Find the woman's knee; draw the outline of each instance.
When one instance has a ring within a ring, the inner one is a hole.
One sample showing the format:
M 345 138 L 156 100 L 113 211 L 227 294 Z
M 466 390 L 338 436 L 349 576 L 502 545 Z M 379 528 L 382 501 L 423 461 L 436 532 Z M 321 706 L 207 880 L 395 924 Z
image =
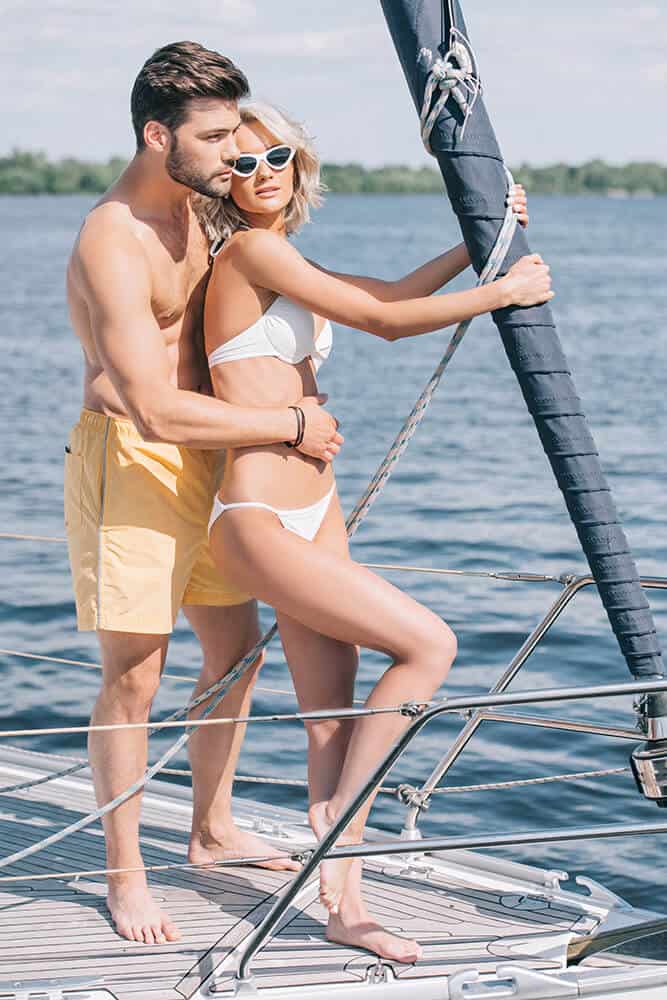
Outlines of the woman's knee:
M 418 639 L 414 655 L 421 670 L 428 673 L 431 677 L 435 688 L 439 687 L 446 678 L 457 654 L 457 639 L 455 634 L 448 624 L 433 614 L 425 625 Z

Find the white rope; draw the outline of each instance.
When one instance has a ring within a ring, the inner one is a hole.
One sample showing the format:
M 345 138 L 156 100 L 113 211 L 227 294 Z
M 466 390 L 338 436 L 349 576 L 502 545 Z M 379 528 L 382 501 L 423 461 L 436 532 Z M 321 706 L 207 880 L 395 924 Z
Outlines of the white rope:
M 466 36 L 451 24 L 448 49 L 444 56 L 438 56 L 434 61 L 432 52 L 426 48 L 421 48 L 418 59 L 423 68 L 431 71 L 426 80 L 420 118 L 420 125 L 422 140 L 428 153 L 434 156 L 431 144 L 431 133 L 447 102 L 452 98 L 458 106 L 463 116 L 460 137 L 464 136 L 467 124 L 475 104 L 482 91 L 475 54 Z
M 240 867 L 251 866 L 277 860 L 301 860 L 302 851 L 267 856 L 247 857 L 202 863 L 172 863 L 160 865 L 128 867 L 124 868 L 83 870 L 68 872 L 53 872 L 35 875 L 7 876 L 0 877 L 0 884 L 5 883 L 35 882 L 50 880 L 67 880 L 135 872 L 161 872 L 173 870 L 201 870 L 228 867 Z M 630 772 L 630 767 L 617 768 L 573 773 L 567 773 L 553 776 L 465 786 L 452 786 L 433 789 L 433 793 L 444 794 L 453 794 L 506 789 L 515 787 L 566 781 L 575 781 L 608 776 Z M 308 781 L 295 779 L 276 779 L 245 776 L 237 776 L 236 780 L 252 781 L 274 784 L 308 786 Z M 383 793 L 396 795 L 403 786 L 383 786 L 378 790 Z M 171 773 L 188 775 L 192 772 L 172 770 Z
M 326 709 L 307 712 L 255 715 L 232 717 L 167 720 L 153 723 L 149 722 L 102 724 L 97 725 L 7 730 L 0 730 L 0 739 L 39 736 L 86 734 L 93 732 L 108 732 L 130 730 L 149 730 L 156 732 L 164 729 L 177 728 L 194 729 L 202 727 L 246 724 L 262 722 L 301 721 L 321 721 L 329 719 L 352 718 L 376 715 L 403 713 L 406 708 L 405 704 L 387 707 Z M 436 702 L 419 702 L 419 705 L 430 706 Z
M 389 479 L 398 460 L 407 446 L 423 416 L 444 373 L 470 324 L 470 319 L 458 325 L 441 360 L 367 488 L 346 522 L 348 536 L 352 537 Z M 187 742 L 194 728 L 190 726 L 166 752 L 135 782 L 110 802 L 57 833 L 19 851 L 0 859 L 0 868 L 17 862 L 84 828 L 125 802 L 143 788 Z M 214 711 L 231 685 L 245 673 L 277 633 L 277 625 L 275 621 L 263 638 L 220 680 L 160 724 L 161 728 L 187 714 L 213 696 L 212 701 L 197 721 L 202 722 Z M 511 204 L 508 203 L 500 230 L 478 282 L 478 286 L 493 281 L 498 274 L 512 241 L 516 225 L 516 218 Z M 505 167 L 508 180 L 508 191 L 514 181 Z M 49 780 L 59 777 L 57 772 Z
M 631 772 L 631 767 L 616 768 L 561 774 L 557 775 L 482 784 L 444 786 L 433 789 L 433 794 L 454 794 L 484 791 L 503 790 L 516 787 L 545 784 L 556 782 L 577 781 L 609 776 Z M 234 775 L 234 782 L 266 784 L 305 788 L 309 787 L 306 779 L 285 779 L 266 776 Z M 192 778 L 192 772 L 188 770 L 164 768 L 163 773 Z M 402 786 L 381 786 L 378 791 L 385 794 L 396 795 Z
M 90 661 L 82 661 L 56 657 L 39 653 L 0 648 L 0 655 L 5 655 L 70 665 L 80 666 L 103 671 L 103 665 Z M 295 691 L 257 686 L 253 690 L 257 692 L 295 697 Z M 196 677 L 165 672 L 160 677 L 192 684 L 196 682 Z
M 446 351 L 418 399 L 408 417 L 362 497 L 353 510 L 347 521 L 348 533 L 352 536 L 391 475 L 395 466 L 418 427 L 446 369 L 469 327 L 472 320 L 465 320 L 458 325 L 448 344 Z M 498 274 L 512 241 L 517 221 L 511 204 L 506 206 L 505 216 L 494 245 L 477 282 L 477 287 L 492 282 Z M 513 184 L 513 177 L 505 167 L 508 183 L 508 192 Z
M 446 786 L 433 789 L 431 794 L 451 794 L 484 791 L 502 790 L 517 787 L 545 784 L 555 782 L 576 781 L 609 776 L 632 771 L 630 767 L 621 767 L 608 769 L 570 773 L 541 777 L 482 784 Z
M 0 533 L 0 539 L 6 539 L 32 541 L 54 542 L 65 543 L 67 538 L 58 536 L 47 536 L 23 534 L 4 533 Z
M 528 573 L 522 573 L 518 571 L 471 571 L 426 567 L 401 564 L 371 563 L 362 563 L 367 568 L 389 571 L 398 571 L 427 574 L 494 579 L 507 582 L 553 582 L 562 583 L 561 578 L 551 575 Z
M 27 651 L 21 651 L 10 649 L 0 648 L 0 655 L 31 659 L 67 665 L 79 666 L 101 671 L 103 667 L 102 665 L 91 661 L 83 661 L 72 659 L 59 657 Z M 194 683 L 196 679 L 192 676 L 173 674 L 166 672 L 161 676 L 183 682 Z
M 242 857 L 202 863 L 167 863 L 160 865 L 127 867 L 123 868 L 107 868 L 66 872 L 52 872 L 40 874 L 0 877 L 0 883 L 35 882 L 50 880 L 77 880 L 85 877 L 102 876 L 138 872 L 160 872 L 174 870 L 208 870 L 229 867 L 245 867 L 278 860 L 299 860 L 302 851 L 291 853 L 280 853 L 273 855 Z

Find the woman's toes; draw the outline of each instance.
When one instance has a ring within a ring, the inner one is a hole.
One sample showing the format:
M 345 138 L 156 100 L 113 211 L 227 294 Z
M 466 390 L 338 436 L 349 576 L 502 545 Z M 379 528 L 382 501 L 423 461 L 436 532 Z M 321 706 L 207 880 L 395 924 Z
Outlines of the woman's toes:
M 330 913 L 337 913 L 340 897 L 329 890 L 324 890 L 320 892 L 320 900 Z

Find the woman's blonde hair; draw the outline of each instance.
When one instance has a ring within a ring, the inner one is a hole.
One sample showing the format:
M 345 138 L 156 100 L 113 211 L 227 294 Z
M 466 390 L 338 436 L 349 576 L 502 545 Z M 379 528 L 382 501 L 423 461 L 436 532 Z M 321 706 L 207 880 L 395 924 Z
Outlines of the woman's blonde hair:
M 320 161 L 311 138 L 302 125 L 275 106 L 258 102 L 250 102 L 239 107 L 241 119 L 244 124 L 259 123 L 279 141 L 295 148 L 294 167 L 294 193 L 285 210 L 285 224 L 288 235 L 294 232 L 310 220 L 310 209 L 321 205 L 324 188 L 320 178 Z M 247 222 L 230 195 L 224 198 L 213 198 L 197 194 L 193 200 L 195 210 L 210 240 L 226 239 L 239 229 L 249 228 Z

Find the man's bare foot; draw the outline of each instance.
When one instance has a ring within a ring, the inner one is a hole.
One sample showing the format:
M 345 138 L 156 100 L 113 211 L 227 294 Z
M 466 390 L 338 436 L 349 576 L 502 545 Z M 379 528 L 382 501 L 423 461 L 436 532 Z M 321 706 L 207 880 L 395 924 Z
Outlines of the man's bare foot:
M 302 868 L 299 862 L 280 856 L 285 853 L 276 849 L 260 837 L 247 831 L 243 831 L 233 824 L 214 836 L 209 830 L 200 830 L 192 834 L 188 856 L 189 861 L 195 864 L 208 864 L 218 861 L 249 857 L 261 857 L 275 860 L 257 862 L 257 867 L 278 871 L 298 871 Z
M 363 905 L 353 913 L 345 913 L 343 906 L 338 914 L 330 914 L 326 934 L 327 940 L 349 946 L 363 948 L 383 958 L 411 965 L 422 957 L 422 947 L 415 941 L 401 937 L 388 931 L 371 918 Z
M 110 883 L 107 899 L 107 906 L 117 933 L 126 939 L 150 945 L 180 941 L 180 932 L 154 900 L 145 882 L 142 877 L 141 881 L 127 881 Z
M 332 915 L 337 913 L 353 858 L 342 860 L 325 860 L 320 863 L 320 900 Z M 312 805 L 309 809 L 309 818 L 310 824 L 317 838 L 321 840 L 331 827 L 333 820 L 328 814 L 327 809 L 328 802 L 320 802 Z M 355 836 L 343 833 L 336 842 L 336 846 L 358 842 Z

